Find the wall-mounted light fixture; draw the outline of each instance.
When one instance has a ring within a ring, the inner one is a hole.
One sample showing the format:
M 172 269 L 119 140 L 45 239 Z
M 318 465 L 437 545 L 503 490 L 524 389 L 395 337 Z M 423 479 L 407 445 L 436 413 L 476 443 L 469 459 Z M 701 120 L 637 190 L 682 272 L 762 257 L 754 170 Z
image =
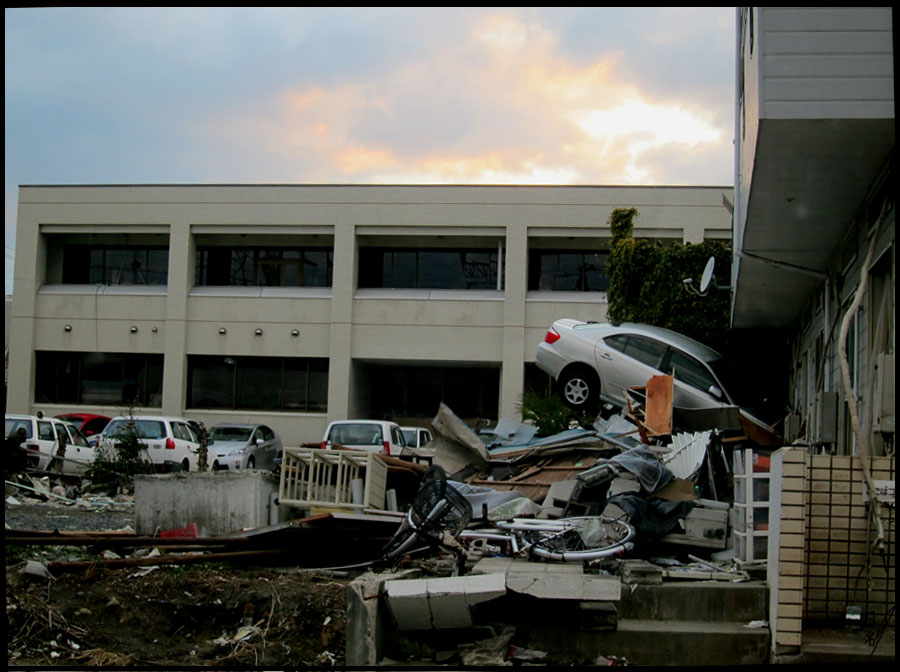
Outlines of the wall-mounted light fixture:
M 298 337 L 299 335 L 299 330 L 295 329 L 294 328 L 291 332 L 291 335 L 294 337 Z
M 158 327 L 155 326 L 151 328 L 152 333 L 158 333 Z
M 220 327 L 218 333 L 221 335 L 225 335 L 227 331 L 225 327 Z
M 261 336 L 263 333 L 262 329 L 260 328 L 256 328 L 255 333 L 256 336 Z
M 67 323 L 64 327 L 64 331 L 67 332 L 71 332 L 72 330 L 72 325 L 68 324 Z
M 134 334 L 138 332 L 138 327 L 133 325 L 130 328 L 130 333 Z

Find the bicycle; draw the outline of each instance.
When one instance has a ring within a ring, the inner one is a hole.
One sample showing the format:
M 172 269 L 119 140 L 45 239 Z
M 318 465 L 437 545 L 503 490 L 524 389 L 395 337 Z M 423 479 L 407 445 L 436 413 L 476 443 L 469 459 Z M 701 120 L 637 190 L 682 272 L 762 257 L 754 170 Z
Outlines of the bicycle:
M 423 482 L 400 528 L 384 548 L 384 559 L 392 559 L 409 550 L 419 539 L 430 547 L 441 546 L 456 553 L 462 568 L 465 554 L 463 543 L 473 543 L 477 540 L 502 543 L 508 555 L 520 557 L 532 557 L 565 562 L 579 562 L 619 556 L 633 549 L 634 529 L 627 521 L 600 516 L 580 516 L 553 520 L 517 518 L 497 522 L 495 528 L 467 529 L 472 517 L 472 509 L 468 502 L 452 485 L 448 486 L 445 472 L 436 464 L 426 472 Z

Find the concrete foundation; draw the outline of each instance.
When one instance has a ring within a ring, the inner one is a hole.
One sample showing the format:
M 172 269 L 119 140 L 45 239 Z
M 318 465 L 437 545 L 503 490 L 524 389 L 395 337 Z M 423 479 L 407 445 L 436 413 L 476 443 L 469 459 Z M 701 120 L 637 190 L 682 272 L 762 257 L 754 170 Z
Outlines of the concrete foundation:
M 266 471 L 251 470 L 238 472 L 223 471 L 198 473 L 194 472 L 182 472 L 154 475 L 139 475 L 135 477 L 135 522 L 137 535 L 151 535 L 159 531 L 186 527 L 195 522 L 200 536 L 214 536 L 281 522 L 284 507 L 279 507 L 274 503 L 278 490 L 278 476 Z

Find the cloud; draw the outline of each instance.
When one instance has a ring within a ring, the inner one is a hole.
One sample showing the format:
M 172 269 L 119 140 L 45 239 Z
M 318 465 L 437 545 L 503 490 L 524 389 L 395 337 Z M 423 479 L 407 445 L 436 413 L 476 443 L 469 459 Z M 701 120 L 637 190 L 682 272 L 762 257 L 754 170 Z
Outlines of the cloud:
M 669 170 L 665 164 L 649 164 L 650 157 L 671 156 L 677 147 L 687 156 L 701 148 L 705 153 L 722 152 L 716 167 L 730 166 L 731 130 L 716 123 L 716 112 L 686 100 L 662 99 L 624 80 L 623 52 L 602 53 L 584 62 L 559 52 L 560 36 L 511 12 L 496 11 L 469 22 L 467 35 L 433 45 L 413 62 L 398 62 L 381 70 L 375 78 L 347 78 L 335 83 L 290 85 L 272 93 L 252 107 L 238 111 L 226 110 L 194 125 L 190 132 L 206 137 L 206 143 L 228 143 L 239 156 L 257 148 L 265 153 L 254 161 L 269 166 L 267 176 L 305 174 L 308 181 L 376 182 L 595 183 L 681 183 L 680 160 Z

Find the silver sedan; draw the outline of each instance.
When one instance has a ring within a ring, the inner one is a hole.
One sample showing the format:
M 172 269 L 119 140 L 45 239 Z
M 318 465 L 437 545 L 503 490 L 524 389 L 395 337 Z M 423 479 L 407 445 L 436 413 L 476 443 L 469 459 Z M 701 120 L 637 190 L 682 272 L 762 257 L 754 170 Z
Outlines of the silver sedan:
M 674 405 L 683 408 L 700 408 L 741 405 L 735 396 L 739 392 L 730 365 L 722 355 L 702 344 L 668 329 L 635 323 L 612 324 L 587 322 L 573 319 L 559 319 L 553 323 L 536 353 L 536 365 L 557 381 L 559 392 L 565 404 L 575 410 L 593 411 L 601 400 L 620 407 L 625 404 L 625 388 L 645 385 L 652 376 L 663 374 L 674 374 Z
M 208 458 L 214 470 L 267 469 L 274 469 L 277 458 L 281 457 L 283 446 L 281 437 L 267 426 L 259 424 L 243 424 L 219 423 L 209 429 Z

